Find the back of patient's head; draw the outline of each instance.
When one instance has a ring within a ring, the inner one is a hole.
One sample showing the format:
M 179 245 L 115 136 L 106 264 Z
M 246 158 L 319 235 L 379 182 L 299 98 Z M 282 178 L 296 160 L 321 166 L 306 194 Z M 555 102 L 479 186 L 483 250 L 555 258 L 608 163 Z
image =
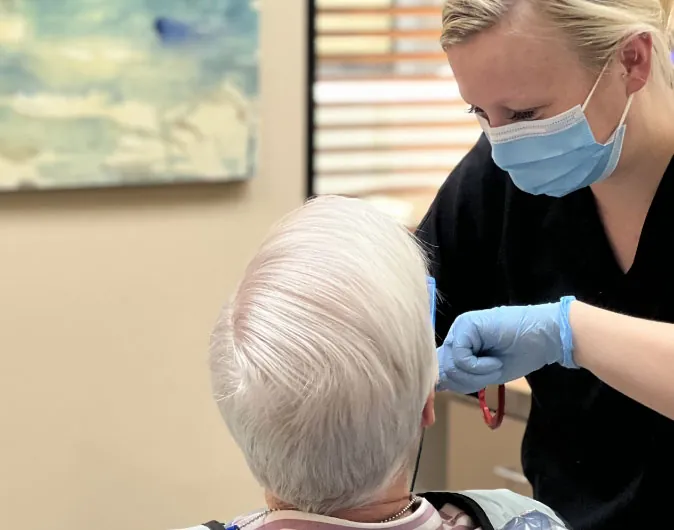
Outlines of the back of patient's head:
M 363 201 L 328 196 L 310 202 L 283 219 L 272 231 L 247 268 L 239 286 L 215 329 L 211 349 L 214 390 L 224 419 L 258 481 L 275 497 L 302 510 L 323 513 L 359 506 L 373 500 L 390 481 L 409 471 L 420 436 L 422 411 L 438 377 L 423 255 L 407 230 Z

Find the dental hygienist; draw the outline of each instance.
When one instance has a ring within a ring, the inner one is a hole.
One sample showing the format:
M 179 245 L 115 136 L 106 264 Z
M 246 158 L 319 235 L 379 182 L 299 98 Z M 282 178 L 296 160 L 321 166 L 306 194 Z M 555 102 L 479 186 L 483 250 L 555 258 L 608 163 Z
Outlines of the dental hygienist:
M 447 179 L 417 232 L 429 253 L 439 295 L 436 328 L 439 341 L 442 370 L 440 388 L 468 393 L 495 380 L 472 373 L 469 386 L 458 378 L 450 326 L 461 313 L 501 306 L 539 305 L 550 302 L 573 305 L 566 295 L 596 306 L 650 320 L 674 322 L 674 268 L 670 255 L 674 240 L 674 74 L 669 55 L 671 0 L 444 0 L 442 43 L 462 95 L 486 133 Z M 532 390 L 532 405 L 522 449 L 523 468 L 537 499 L 557 510 L 577 530 L 662 527 L 662 508 L 669 505 L 669 488 L 674 472 L 674 422 L 650 408 L 652 400 L 612 388 L 617 380 L 584 370 L 581 343 L 558 363 L 532 363 L 519 371 L 499 357 L 481 364 L 486 371 L 501 370 L 503 377 L 526 375 Z M 649 362 L 643 347 L 625 342 L 623 352 L 636 364 Z M 527 335 L 545 346 L 546 333 Z M 495 314 L 496 322 L 513 313 Z M 499 329 L 518 329 L 511 323 Z

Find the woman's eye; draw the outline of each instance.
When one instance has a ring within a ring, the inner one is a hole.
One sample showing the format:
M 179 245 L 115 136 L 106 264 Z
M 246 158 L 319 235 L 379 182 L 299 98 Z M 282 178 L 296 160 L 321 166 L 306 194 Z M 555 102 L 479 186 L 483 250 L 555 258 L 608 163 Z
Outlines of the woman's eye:
M 510 119 L 514 121 L 523 121 L 532 120 L 535 115 L 535 110 L 526 110 L 524 111 L 513 111 L 512 115 Z
M 477 114 L 483 116 L 484 116 L 484 111 L 480 108 L 473 105 L 470 105 L 469 109 L 467 109 L 467 112 L 471 114 Z

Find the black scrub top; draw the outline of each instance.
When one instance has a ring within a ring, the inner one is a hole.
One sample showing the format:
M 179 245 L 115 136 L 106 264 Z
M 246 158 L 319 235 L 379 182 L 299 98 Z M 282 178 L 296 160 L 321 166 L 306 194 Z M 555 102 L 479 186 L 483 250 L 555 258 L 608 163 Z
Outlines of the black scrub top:
M 575 295 L 578 299 L 608 309 L 650 319 L 674 322 L 674 269 L 670 255 L 674 247 L 674 164 L 670 163 L 648 213 L 632 268 L 624 275 L 616 261 L 597 212 L 592 192 L 587 187 L 560 199 L 526 194 L 513 185 L 508 175 L 493 164 L 489 142 L 483 136 L 442 186 L 417 232 L 428 252 L 439 295 L 436 320 L 437 341 L 440 345 L 454 319 L 462 312 L 502 305 L 536 304 L 554 301 L 565 295 Z M 552 364 L 527 377 L 532 390 L 532 405 L 521 453 L 525 475 L 532 484 L 535 498 L 558 511 L 577 530 L 605 530 L 674 527 L 669 513 L 674 491 L 674 423 L 616 391 L 585 370 L 570 370 Z

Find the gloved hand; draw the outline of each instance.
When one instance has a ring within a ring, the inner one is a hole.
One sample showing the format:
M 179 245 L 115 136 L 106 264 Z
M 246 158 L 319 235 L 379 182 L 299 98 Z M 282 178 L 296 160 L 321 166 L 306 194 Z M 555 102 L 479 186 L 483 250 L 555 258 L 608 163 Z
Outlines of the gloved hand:
M 575 297 L 564 297 L 557 303 L 528 306 L 509 306 L 465 313 L 455 320 L 442 346 L 437 349 L 440 371 L 438 390 L 449 390 L 465 394 L 473 393 L 490 385 L 502 384 L 527 375 L 549 364 L 558 363 L 568 368 L 578 368 L 573 359 L 572 331 L 569 325 L 569 307 Z

